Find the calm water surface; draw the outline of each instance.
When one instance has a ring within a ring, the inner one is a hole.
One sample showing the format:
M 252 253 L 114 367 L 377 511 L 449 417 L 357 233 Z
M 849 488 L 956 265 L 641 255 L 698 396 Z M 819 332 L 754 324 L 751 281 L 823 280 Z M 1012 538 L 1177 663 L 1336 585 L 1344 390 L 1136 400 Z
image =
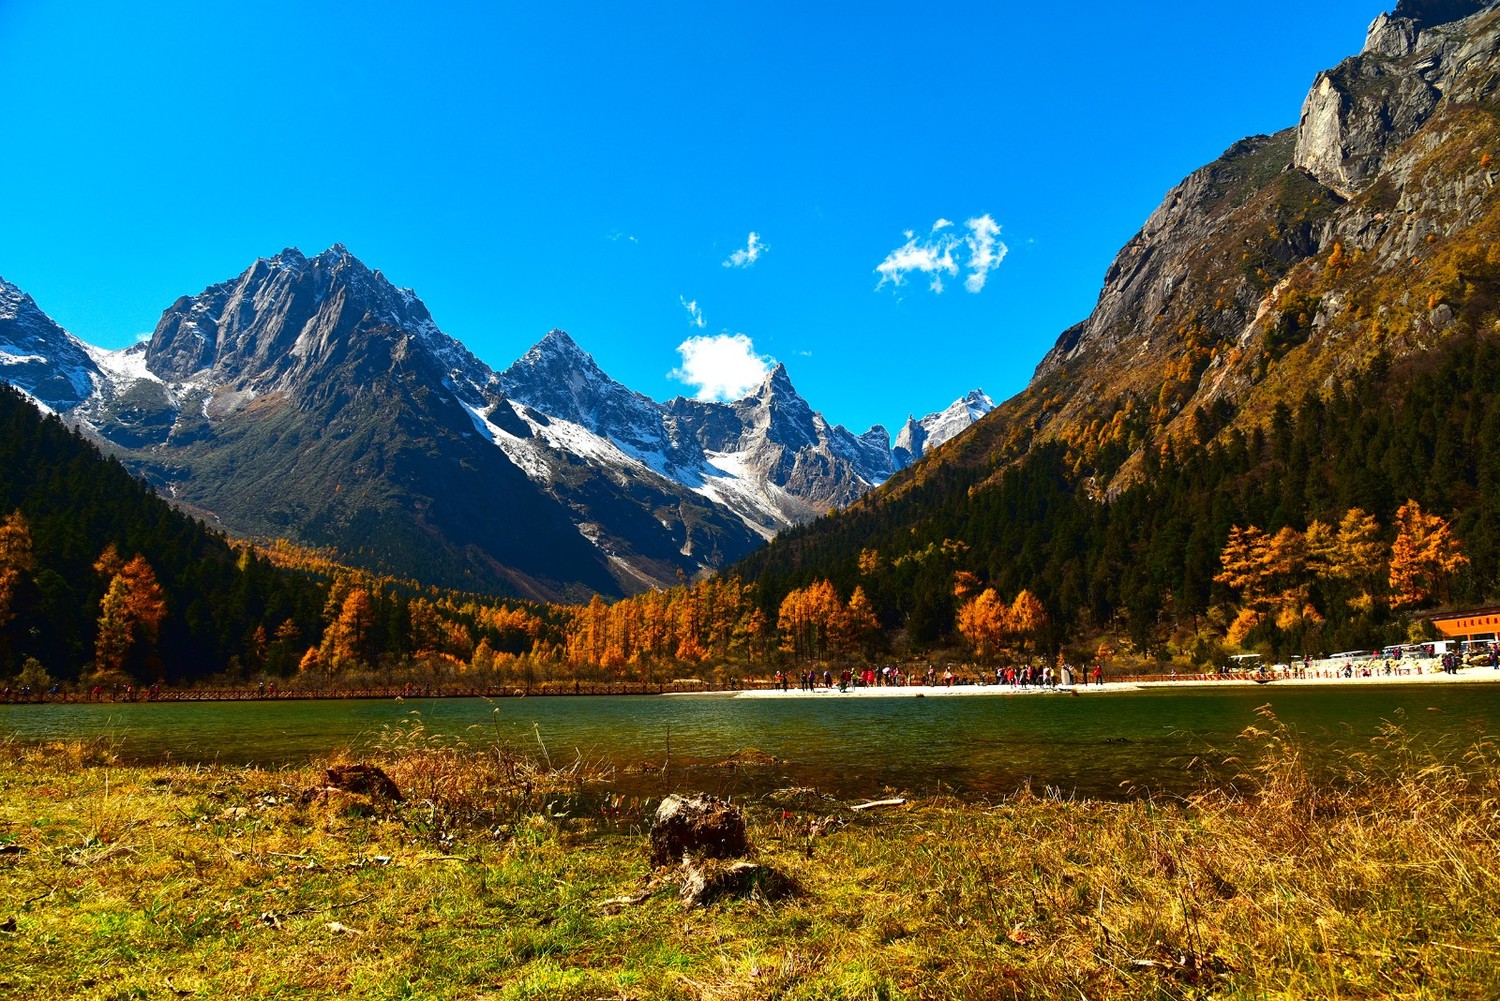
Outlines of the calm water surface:
M 1352 749 L 1367 749 L 1385 722 L 1398 722 L 1417 743 L 1450 753 L 1500 733 L 1500 685 L 1375 685 L 1354 683 L 1346 687 L 1153 690 L 1076 698 L 1053 694 L 984 697 L 735 699 L 721 696 L 543 698 L 497 700 L 320 701 L 0 706 L 0 733 L 26 741 L 96 737 L 112 739 L 127 760 L 296 764 L 343 747 L 366 748 L 390 728 L 419 722 L 428 729 L 482 745 L 499 742 L 540 755 L 540 742 L 557 765 L 583 759 L 617 766 L 617 785 L 639 791 L 689 787 L 742 795 L 790 784 L 813 786 L 843 796 L 867 796 L 891 790 L 915 794 L 1004 795 L 1029 783 L 1036 790 L 1115 798 L 1150 791 L 1187 792 L 1199 783 L 1188 765 L 1196 756 L 1215 761 L 1237 751 L 1236 734 L 1257 720 L 1255 708 L 1266 703 L 1330 762 Z M 749 747 L 781 759 L 777 765 L 725 769 L 718 763 Z M 665 779 L 657 769 L 669 756 L 671 765 Z

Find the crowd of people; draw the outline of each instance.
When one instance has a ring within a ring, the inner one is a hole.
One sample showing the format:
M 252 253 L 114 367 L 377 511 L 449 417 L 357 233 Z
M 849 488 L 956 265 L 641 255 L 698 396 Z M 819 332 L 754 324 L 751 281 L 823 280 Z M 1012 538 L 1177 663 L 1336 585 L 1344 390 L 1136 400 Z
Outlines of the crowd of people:
M 809 692 L 836 689 L 843 693 L 855 688 L 974 685 L 1008 686 L 1013 689 L 1040 689 L 1083 684 L 1103 685 L 1103 669 L 1096 663 L 1091 670 L 1064 664 L 1058 667 L 1036 664 L 994 668 L 993 677 L 977 669 L 955 672 L 951 664 L 939 672 L 934 664 L 903 669 L 898 665 L 867 667 L 857 671 L 846 668 L 835 675 L 830 668 L 814 669 L 798 672 L 776 671 L 773 687 L 781 691 L 789 691 L 794 677 L 800 691 Z

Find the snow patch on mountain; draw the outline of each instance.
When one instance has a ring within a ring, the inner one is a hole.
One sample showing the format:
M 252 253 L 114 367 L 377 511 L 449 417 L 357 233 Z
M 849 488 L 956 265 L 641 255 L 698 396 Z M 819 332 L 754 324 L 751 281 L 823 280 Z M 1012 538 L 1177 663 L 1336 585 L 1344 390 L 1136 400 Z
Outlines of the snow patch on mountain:
M 747 462 L 748 454 L 743 452 L 729 453 L 709 452 L 706 456 L 706 464 L 711 472 L 703 476 L 694 490 L 708 499 L 733 511 L 752 531 L 769 541 L 781 530 L 796 522 L 784 512 L 803 508 L 802 504 L 782 489 L 753 474 Z
M 633 467 L 644 468 L 726 507 L 761 538 L 855 500 L 931 448 L 956 436 L 995 405 L 978 389 L 939 413 L 909 422 L 915 429 L 893 448 L 889 432 L 879 424 L 860 435 L 827 421 L 798 394 L 784 365 L 778 364 L 746 398 L 729 403 L 679 399 L 660 404 L 611 379 L 565 331 L 552 330 L 498 377 L 497 386 L 509 399 L 556 422 L 565 422 L 574 429 L 566 435 L 533 426 L 534 435 L 552 449 L 571 451 L 601 466 L 619 458 L 597 443 L 603 439 Z M 542 446 L 510 436 L 506 451 L 539 483 L 555 474 L 540 457 Z
M 462 403 L 479 431 L 501 448 L 503 452 L 535 482 L 545 486 L 556 481 L 559 469 L 578 460 L 605 471 L 631 477 L 654 477 L 662 475 L 649 464 L 622 448 L 615 442 L 571 421 L 540 414 L 527 407 L 504 401 L 484 410 Z M 506 407 L 523 422 L 529 433 L 523 437 L 496 424 L 492 419 L 499 407 Z
M 461 400 L 461 405 L 470 416 L 478 432 L 499 447 L 513 463 L 535 482 L 545 482 L 551 475 L 551 466 L 546 457 L 537 450 L 527 446 L 526 441 L 501 428 L 489 419 L 494 407 L 483 411 Z
M 124 349 L 109 350 L 86 346 L 87 352 L 102 375 L 116 387 L 127 388 L 137 382 L 144 381 L 163 384 L 163 380 L 153 373 L 148 366 L 144 342 Z

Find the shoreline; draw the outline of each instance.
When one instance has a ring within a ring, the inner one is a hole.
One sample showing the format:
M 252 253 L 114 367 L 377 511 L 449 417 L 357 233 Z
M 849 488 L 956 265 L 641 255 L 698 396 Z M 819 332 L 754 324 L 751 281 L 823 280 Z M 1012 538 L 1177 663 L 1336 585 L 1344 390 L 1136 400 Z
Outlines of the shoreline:
M 1419 674 L 1340 678 L 1334 677 L 1278 678 L 1263 683 L 1246 678 L 1117 681 L 1086 685 L 1058 686 L 1050 688 L 1001 685 L 924 685 L 857 687 L 841 692 L 835 687 L 811 691 L 764 689 L 694 693 L 690 692 L 665 693 L 669 695 L 714 694 L 740 699 L 808 698 L 821 697 L 849 698 L 954 697 L 1058 695 L 1085 696 L 1182 689 L 1245 688 L 1274 689 L 1295 688 L 1321 688 L 1435 684 L 1439 685 L 1500 683 L 1500 671 L 1486 667 L 1469 667 L 1453 675 L 1437 671 Z
M 719 688 L 634 684 L 594 684 L 581 690 L 569 684 L 528 689 L 504 686 L 427 691 L 353 689 L 346 691 L 256 690 L 165 690 L 153 695 L 91 697 L 75 693 L 0 699 L 0 706 L 171 704 L 217 702 L 279 703 L 309 701 L 412 701 L 475 698 L 491 699 L 625 697 L 707 697 L 744 699 L 1012 697 L 1041 695 L 1088 696 L 1182 689 L 1245 688 L 1331 688 L 1357 686 L 1500 684 L 1500 670 L 1474 665 L 1451 675 L 1435 669 L 1421 673 L 1343 677 L 1275 678 L 1262 683 L 1245 677 L 1225 678 L 1198 676 L 1115 680 L 1097 684 L 1015 687 L 1005 684 L 952 684 L 853 687 L 841 692 L 835 687 L 812 690 L 763 688 Z

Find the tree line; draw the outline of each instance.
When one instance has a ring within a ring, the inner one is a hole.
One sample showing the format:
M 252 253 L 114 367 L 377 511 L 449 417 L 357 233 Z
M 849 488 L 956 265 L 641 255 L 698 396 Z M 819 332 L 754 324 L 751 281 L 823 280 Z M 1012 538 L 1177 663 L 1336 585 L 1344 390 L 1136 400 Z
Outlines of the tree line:
M 1122 643 L 1139 655 L 1213 661 L 1230 645 L 1282 654 L 1329 652 L 1409 639 L 1434 605 L 1474 606 L 1497 593 L 1500 511 L 1500 344 L 1476 334 L 1397 367 L 1377 359 L 1349 381 L 1269 411 L 1262 426 L 1196 441 L 1147 441 L 1137 479 L 1111 493 L 1098 488 L 1112 470 L 1087 467 L 1067 442 L 1042 443 L 1020 461 L 976 466 L 930 463 L 899 496 L 877 497 L 784 535 L 723 576 L 609 602 L 560 607 L 450 591 L 347 567 L 335 555 L 291 545 L 235 543 L 178 511 L 53 416 L 43 417 L 17 391 L 0 391 L 0 673 L 14 679 L 26 667 L 64 681 L 104 678 L 178 682 L 283 678 L 315 686 L 348 687 L 420 677 L 490 683 L 583 678 L 659 681 L 689 675 L 743 676 L 795 665 L 950 653 L 989 659 L 1025 658 Z
M 1459 336 L 1429 354 L 1394 365 L 1379 354 L 1361 371 L 1297 402 L 1276 404 L 1251 431 L 1227 430 L 1218 415 L 1199 414 L 1200 441 L 1146 440 L 1138 478 L 1111 491 L 1102 488 L 1117 468 L 1087 467 L 1063 441 L 1037 445 L 1021 461 L 973 465 L 930 463 L 898 495 L 878 496 L 782 535 L 774 544 L 748 557 L 735 570 L 758 584 L 764 607 L 817 579 L 865 590 L 894 648 L 914 652 L 962 641 L 960 574 L 1003 595 L 1031 594 L 1048 615 L 1031 640 L 1053 651 L 1087 637 L 1117 635 L 1140 654 L 1214 660 L 1226 643 L 1248 643 L 1278 654 L 1323 652 L 1405 640 L 1425 610 L 1439 604 L 1463 607 L 1487 602 L 1500 590 L 1500 395 L 1500 347 L 1492 333 Z M 1319 622 L 1285 613 L 1299 583 L 1267 581 L 1278 599 L 1274 608 L 1252 593 L 1256 614 L 1242 618 L 1247 600 L 1234 571 L 1239 547 L 1261 545 L 1256 534 L 1303 546 L 1302 556 L 1284 550 L 1279 558 L 1305 580 Z M 1449 554 L 1422 561 L 1424 545 Z M 1328 552 L 1341 535 L 1348 552 Z

